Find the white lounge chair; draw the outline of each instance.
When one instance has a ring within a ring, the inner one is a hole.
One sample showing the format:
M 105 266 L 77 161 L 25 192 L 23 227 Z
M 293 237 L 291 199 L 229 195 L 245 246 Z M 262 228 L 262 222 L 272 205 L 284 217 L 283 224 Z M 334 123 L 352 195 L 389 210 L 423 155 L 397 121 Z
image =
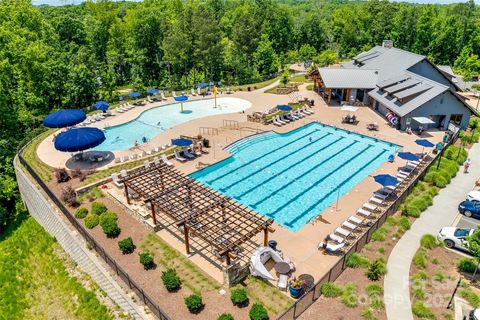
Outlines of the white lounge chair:
M 347 221 L 357 225 L 359 226 L 362 225 L 363 221 L 363 219 L 361 219 L 358 217 L 352 215 L 352 216 L 349 217 Z
M 280 290 L 285 291 L 286 291 L 288 283 L 288 275 L 284 274 L 280 274 L 277 285 Z
M 365 210 L 366 209 L 361 208 L 357 210 L 357 213 L 362 216 L 369 218 L 373 216 L 373 212 Z
M 144 167 L 147 169 L 151 168 L 150 167 L 150 162 L 147 160 L 145 160 L 144 163 Z
M 164 94 L 164 92 L 161 92 L 161 99 L 163 100 L 167 100 L 167 99 Z
M 118 188 L 122 188 L 123 187 L 123 183 L 119 181 L 119 175 L 117 173 L 113 173 L 111 176 L 113 182 Z
M 202 94 L 201 89 L 199 86 L 197 89 L 197 95 L 201 96 L 200 95 Z
M 177 97 L 176 92 L 174 91 L 172 91 L 172 96 L 173 98 Z
M 178 150 L 175 150 L 174 153 L 175 153 L 175 157 L 178 161 L 183 162 L 187 161 L 187 159 L 183 157 L 179 154 Z
M 351 231 L 355 231 L 357 229 L 357 225 L 354 224 L 347 221 L 344 221 L 341 226 L 342 227 L 344 227 L 351 230 Z
M 336 253 L 341 251 L 345 245 L 345 243 L 334 244 L 328 243 L 327 243 L 325 250 L 330 253 Z
M 166 165 L 171 166 L 175 165 L 174 164 L 168 160 L 168 159 L 165 154 L 163 154 L 161 155 L 161 159 Z
M 374 203 L 378 205 L 379 205 L 383 204 L 383 200 L 378 198 L 374 196 L 372 196 L 369 200 L 369 202 Z
M 284 124 L 282 123 L 277 120 L 277 117 L 273 117 L 272 119 L 272 123 L 277 126 L 281 126 Z
M 127 178 L 128 173 L 127 175 L 127 170 L 124 169 L 120 171 L 120 176 L 125 178 L 126 176 Z
M 345 238 L 347 238 L 352 235 L 352 232 L 349 230 L 344 229 L 340 227 L 337 227 L 334 232 L 339 234 L 343 236 Z
M 197 96 L 197 94 L 195 92 L 194 88 L 191 88 L 191 95 L 193 96 Z
M 377 206 L 367 202 L 363 204 L 363 208 L 365 208 L 373 212 L 374 211 L 377 209 Z
M 328 238 L 329 239 L 334 241 L 338 243 L 342 243 L 346 241 L 345 238 L 339 236 L 333 233 L 332 233 L 327 236 Z

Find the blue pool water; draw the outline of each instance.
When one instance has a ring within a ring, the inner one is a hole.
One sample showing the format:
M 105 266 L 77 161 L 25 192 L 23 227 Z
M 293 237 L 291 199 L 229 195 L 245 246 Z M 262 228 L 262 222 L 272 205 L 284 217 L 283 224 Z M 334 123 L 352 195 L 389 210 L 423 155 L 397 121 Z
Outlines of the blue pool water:
M 205 185 L 233 198 L 263 215 L 272 218 L 279 224 L 295 232 L 336 201 L 338 197 L 346 193 L 385 162 L 400 146 L 317 123 L 312 123 L 285 134 L 269 132 L 241 140 L 227 147 L 233 156 L 190 175 Z
M 136 119 L 120 125 L 110 127 L 103 130 L 107 139 L 93 150 L 99 151 L 114 151 L 127 149 L 133 147 L 135 142 L 142 143 L 143 136 L 149 140 L 153 138 L 160 133 L 179 124 L 192 120 L 208 116 L 222 114 L 238 112 L 242 111 L 250 107 L 251 103 L 246 100 L 237 98 L 226 97 L 222 98 L 217 98 L 217 105 L 216 109 L 214 99 L 197 100 L 184 103 L 184 112 L 180 113 L 180 103 L 173 104 L 156 107 L 148 110 L 139 115 Z

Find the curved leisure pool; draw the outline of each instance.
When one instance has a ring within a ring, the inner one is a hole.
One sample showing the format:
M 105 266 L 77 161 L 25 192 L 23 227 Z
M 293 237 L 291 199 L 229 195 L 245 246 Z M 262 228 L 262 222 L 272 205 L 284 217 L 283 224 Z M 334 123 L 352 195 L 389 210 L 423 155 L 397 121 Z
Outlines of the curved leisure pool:
M 135 119 L 123 124 L 106 128 L 104 131 L 106 139 L 103 143 L 94 149 L 100 151 L 115 151 L 127 149 L 133 147 L 136 141 L 141 144 L 143 137 L 150 140 L 162 132 L 175 126 L 188 121 L 214 115 L 232 113 L 243 111 L 251 106 L 250 102 L 243 99 L 227 97 L 217 98 L 217 108 L 213 108 L 215 103 L 214 99 L 197 100 L 184 103 L 184 112 L 180 113 L 180 103 L 156 107 L 143 112 Z

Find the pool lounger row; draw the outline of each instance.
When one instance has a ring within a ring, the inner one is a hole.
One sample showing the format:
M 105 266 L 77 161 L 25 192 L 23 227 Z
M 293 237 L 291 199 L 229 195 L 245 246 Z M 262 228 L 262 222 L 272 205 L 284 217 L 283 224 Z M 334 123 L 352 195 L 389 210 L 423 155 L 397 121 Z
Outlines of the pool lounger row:
M 272 118 L 272 122 L 274 125 L 281 126 L 286 124 L 292 121 L 294 121 L 314 113 L 311 109 L 306 106 L 300 108 L 295 111 L 291 111 L 290 113 L 286 114 L 279 116 L 281 115 Z
M 156 166 L 160 166 L 164 164 L 168 166 L 173 166 L 173 163 L 169 161 L 165 154 L 163 154 L 159 157 L 155 157 L 151 162 L 147 160 L 144 161 L 144 167 L 148 169 L 149 168 L 153 165 Z M 111 178 L 113 182 L 116 186 L 120 188 L 123 187 L 123 183 L 120 181 L 120 177 L 127 177 L 127 170 L 120 170 L 120 174 L 116 173 L 111 174 Z

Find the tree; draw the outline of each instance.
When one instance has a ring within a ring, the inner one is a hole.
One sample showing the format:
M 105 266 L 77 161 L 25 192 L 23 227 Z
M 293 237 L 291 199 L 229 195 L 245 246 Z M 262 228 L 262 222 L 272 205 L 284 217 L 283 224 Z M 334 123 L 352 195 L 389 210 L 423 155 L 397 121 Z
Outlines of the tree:
M 319 55 L 315 57 L 314 62 L 320 66 L 320 67 L 324 67 L 330 65 L 331 65 L 337 62 L 337 56 L 335 52 L 329 49 L 322 51 Z
M 316 56 L 317 52 L 315 48 L 308 44 L 304 44 L 300 47 L 299 52 L 300 58 L 304 61 L 313 61 L 314 57 Z
M 280 81 L 280 83 L 285 87 L 287 83 L 288 85 L 290 74 L 288 69 L 285 69 L 281 76 Z
M 268 34 L 263 34 L 259 43 L 257 49 L 254 53 L 254 58 L 257 69 L 261 76 L 264 77 L 272 76 L 274 74 L 278 72 L 278 68 L 279 64 L 278 58 L 272 46 L 272 42 L 268 38 Z
M 469 251 L 477 262 L 477 265 L 473 274 L 472 279 L 473 280 L 475 280 L 476 273 L 477 273 L 480 262 L 480 229 L 477 229 L 471 236 L 467 236 L 466 239 L 467 240 L 466 247 L 467 247 Z

